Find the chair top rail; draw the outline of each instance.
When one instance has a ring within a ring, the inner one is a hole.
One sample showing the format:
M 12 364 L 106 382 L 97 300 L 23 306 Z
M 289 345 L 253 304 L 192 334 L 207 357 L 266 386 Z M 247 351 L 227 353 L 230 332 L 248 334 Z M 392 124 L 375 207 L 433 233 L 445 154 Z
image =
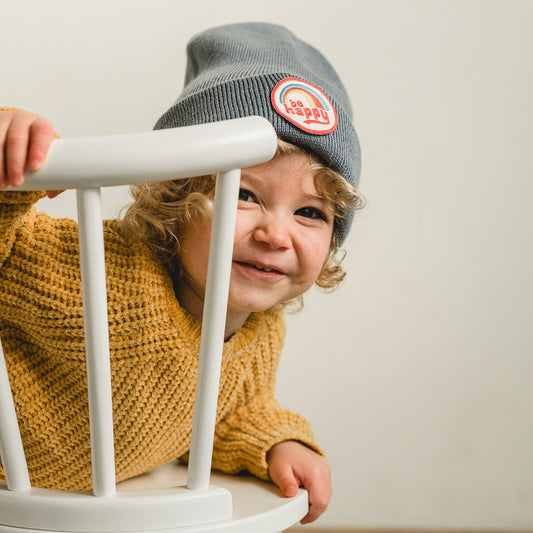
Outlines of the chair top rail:
M 191 177 L 253 166 L 269 160 L 274 156 L 276 149 L 276 134 L 270 123 L 264 117 L 253 116 L 214 123 L 137 133 L 53 140 L 45 165 L 38 172 L 26 172 L 24 184 L 17 188 L 9 187 L 8 190 L 57 190 L 125 185 Z

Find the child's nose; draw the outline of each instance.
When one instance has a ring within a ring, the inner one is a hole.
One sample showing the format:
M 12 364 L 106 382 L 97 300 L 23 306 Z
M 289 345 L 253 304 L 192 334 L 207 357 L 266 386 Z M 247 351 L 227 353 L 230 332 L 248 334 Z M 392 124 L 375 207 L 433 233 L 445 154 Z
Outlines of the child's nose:
M 255 240 L 266 244 L 272 249 L 289 248 L 291 247 L 291 240 L 289 230 L 286 223 L 284 221 L 271 216 L 265 218 L 257 226 L 254 231 L 254 236 Z

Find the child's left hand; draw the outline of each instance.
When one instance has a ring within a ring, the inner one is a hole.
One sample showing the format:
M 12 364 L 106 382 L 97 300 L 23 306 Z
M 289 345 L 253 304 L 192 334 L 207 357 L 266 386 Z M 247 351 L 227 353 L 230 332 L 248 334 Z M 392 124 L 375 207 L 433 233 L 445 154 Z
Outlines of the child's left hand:
M 325 458 L 299 442 L 295 441 L 284 441 L 273 446 L 267 454 L 267 461 L 269 465 L 269 473 L 272 480 L 280 489 L 285 497 L 294 497 L 297 493 L 300 486 L 308 490 L 309 496 L 309 513 L 301 520 L 302 524 L 310 523 L 318 518 L 327 508 L 332 493 L 330 465 Z

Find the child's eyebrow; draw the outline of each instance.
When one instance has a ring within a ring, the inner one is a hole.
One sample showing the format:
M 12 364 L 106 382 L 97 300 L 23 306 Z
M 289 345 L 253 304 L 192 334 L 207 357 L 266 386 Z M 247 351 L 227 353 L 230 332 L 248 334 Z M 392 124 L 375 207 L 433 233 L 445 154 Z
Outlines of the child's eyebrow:
M 247 173 L 243 170 L 241 173 L 241 186 L 244 182 L 259 188 L 265 188 L 264 181 L 252 175 Z M 319 202 L 330 204 L 329 200 L 322 195 L 315 193 L 308 193 L 303 190 L 302 195 L 302 199 L 321 201 Z
M 248 173 L 244 170 L 242 170 L 241 173 L 241 182 L 244 180 L 251 182 L 253 183 L 251 184 L 256 184 L 259 186 L 263 185 L 262 184 L 262 180 L 253 176 L 253 175 Z

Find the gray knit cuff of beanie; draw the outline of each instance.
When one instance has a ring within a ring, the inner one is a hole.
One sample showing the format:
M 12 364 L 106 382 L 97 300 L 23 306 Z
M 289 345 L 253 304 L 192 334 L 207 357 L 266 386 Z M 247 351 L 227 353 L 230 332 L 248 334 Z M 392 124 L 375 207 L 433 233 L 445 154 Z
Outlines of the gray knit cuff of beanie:
M 301 40 L 284 27 L 265 23 L 246 23 L 222 26 L 207 30 L 193 37 L 187 47 L 187 65 L 184 90 L 175 103 L 156 123 L 155 129 L 187 126 L 254 115 L 263 116 L 271 122 L 279 138 L 296 145 L 314 154 L 326 165 L 341 175 L 350 184 L 357 186 L 359 180 L 361 159 L 359 142 L 351 120 L 352 114 L 349 98 L 339 77 L 329 62 L 318 50 Z M 340 223 L 339 243 L 344 241 L 353 220 L 351 214 Z

